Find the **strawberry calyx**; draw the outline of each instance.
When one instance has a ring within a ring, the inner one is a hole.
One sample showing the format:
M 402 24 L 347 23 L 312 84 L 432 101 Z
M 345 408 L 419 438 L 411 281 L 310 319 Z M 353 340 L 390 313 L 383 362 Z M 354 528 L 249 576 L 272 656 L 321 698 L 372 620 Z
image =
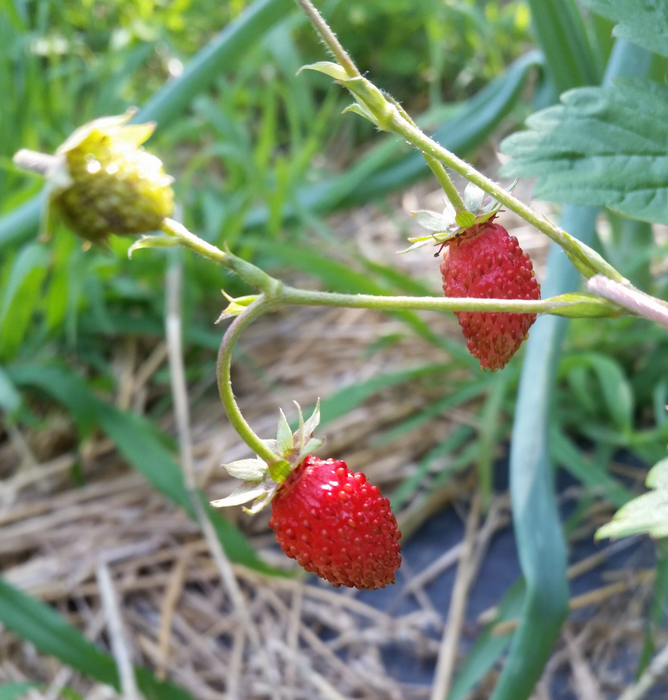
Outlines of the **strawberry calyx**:
M 465 210 L 456 209 L 448 200 L 444 200 L 444 208 L 442 212 L 436 212 L 428 210 L 419 210 L 410 213 L 422 227 L 430 231 L 430 234 L 407 239 L 413 244 L 406 249 L 398 252 L 407 253 L 427 245 L 435 245 L 444 246 L 473 227 L 491 221 L 499 212 L 501 205 L 497 200 L 473 183 L 469 183 L 465 189 L 463 200 L 465 205 Z M 517 178 L 508 189 L 509 193 L 513 190 L 517 183 Z
M 305 421 L 300 406 L 296 403 L 300 423 L 296 431 L 292 431 L 285 415 L 281 409 L 275 438 L 262 441 L 277 458 L 269 463 L 258 457 L 237 460 L 223 465 L 229 475 L 242 480 L 243 484 L 227 497 L 211 502 L 213 507 L 228 507 L 253 502 L 252 506 L 248 508 L 244 506 L 244 510 L 250 514 L 258 513 L 271 502 L 278 489 L 294 470 L 303 462 L 305 458 L 319 448 L 325 441 L 312 437 L 320 421 L 320 403 L 319 399 L 311 416 Z

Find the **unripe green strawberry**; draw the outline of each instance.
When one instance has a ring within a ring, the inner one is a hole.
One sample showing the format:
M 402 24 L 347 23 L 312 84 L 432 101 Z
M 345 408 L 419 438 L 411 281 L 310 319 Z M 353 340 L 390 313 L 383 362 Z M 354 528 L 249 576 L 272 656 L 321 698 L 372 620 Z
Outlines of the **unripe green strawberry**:
M 343 585 L 360 589 L 375 589 L 394 582 L 396 571 L 401 563 L 399 539 L 401 535 L 387 499 L 381 496 L 378 487 L 369 484 L 363 474 L 350 471 L 344 461 L 335 460 L 324 461 L 310 454 L 286 479 L 273 497 L 270 524 L 284 552 L 308 571 L 316 573 L 337 586 Z
M 520 247 L 516 238 L 509 235 L 503 226 L 489 221 L 472 227 L 448 242 L 441 268 L 445 297 L 456 297 L 540 300 L 540 288 L 534 274 L 530 258 Z M 466 339 L 469 352 L 480 360 L 481 367 L 494 370 L 503 368 L 520 346 L 536 318 L 536 314 L 496 312 L 462 312 L 455 312 Z
M 95 243 L 104 243 L 109 235 L 136 235 L 160 229 L 165 218 L 173 213 L 172 178 L 165 174 L 161 160 L 144 150 L 140 144 L 147 140 L 155 128 L 155 124 L 128 125 L 132 112 L 122 116 L 98 119 L 78 129 L 57 151 L 60 164 L 51 185 L 51 204 L 74 233 Z

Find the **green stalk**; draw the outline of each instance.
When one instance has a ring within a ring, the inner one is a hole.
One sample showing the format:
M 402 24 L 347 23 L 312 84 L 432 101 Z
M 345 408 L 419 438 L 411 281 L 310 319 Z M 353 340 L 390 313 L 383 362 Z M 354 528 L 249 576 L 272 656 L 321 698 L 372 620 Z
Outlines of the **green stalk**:
M 233 350 L 243 330 L 256 319 L 271 309 L 276 303 L 272 300 L 267 300 L 264 296 L 260 296 L 254 303 L 247 307 L 245 311 L 235 319 L 226 332 L 218 354 L 217 367 L 217 378 L 219 391 L 222 403 L 229 420 L 237 433 L 256 454 L 270 465 L 283 460 L 280 456 L 274 454 L 254 432 L 243 416 L 235 399 L 231 382 L 231 364 Z
M 477 311 L 519 313 L 548 313 L 562 316 L 597 317 L 618 316 L 621 312 L 620 308 L 611 301 L 595 296 L 580 294 L 537 300 L 456 298 L 401 296 L 379 296 L 371 294 L 347 294 L 298 289 L 284 285 L 281 281 L 272 277 L 253 264 L 229 252 L 225 252 L 201 239 L 181 224 L 171 219 L 166 219 L 162 230 L 186 247 L 203 256 L 234 271 L 246 282 L 262 291 L 264 301 L 285 305 L 330 306 L 353 308 L 366 308 L 387 311 L 410 310 L 457 311 Z M 150 247 L 151 236 L 143 239 L 143 248 Z M 257 302 L 246 308 L 255 308 Z
M 581 314 L 591 317 L 617 315 L 620 309 L 597 297 L 585 295 L 566 295 L 533 301 L 509 299 L 494 299 L 394 296 L 379 296 L 368 294 L 349 294 L 303 290 L 285 286 L 275 300 L 286 305 L 327 306 L 354 308 L 365 308 L 385 311 L 394 310 L 470 311 L 551 314 L 562 316 L 577 316 Z

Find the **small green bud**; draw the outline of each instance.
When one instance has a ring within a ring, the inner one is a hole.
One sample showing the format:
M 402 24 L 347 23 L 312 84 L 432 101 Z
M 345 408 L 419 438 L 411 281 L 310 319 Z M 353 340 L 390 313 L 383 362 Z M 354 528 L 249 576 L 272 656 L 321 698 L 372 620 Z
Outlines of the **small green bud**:
M 130 110 L 123 115 L 97 119 L 77 129 L 56 151 L 57 165 L 49 174 L 50 204 L 74 233 L 92 242 L 104 244 L 110 234 L 123 235 L 137 235 L 160 229 L 164 220 L 172 214 L 174 206 L 173 179 L 164 172 L 162 162 L 141 147 L 155 129 L 155 124 L 128 125 L 135 110 Z

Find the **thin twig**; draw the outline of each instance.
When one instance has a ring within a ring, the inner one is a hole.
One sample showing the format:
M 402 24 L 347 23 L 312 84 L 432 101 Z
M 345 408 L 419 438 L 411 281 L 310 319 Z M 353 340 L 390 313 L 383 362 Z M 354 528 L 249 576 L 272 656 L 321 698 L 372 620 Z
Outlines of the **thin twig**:
M 160 660 L 156 675 L 163 680 L 166 678 L 166 671 L 169 658 L 169 650 L 173 617 L 175 609 L 182 592 L 186 574 L 187 560 L 187 556 L 182 556 L 177 559 L 170 576 L 169 582 L 164 595 L 161 612 L 161 619 L 160 628 L 158 636 L 158 647 L 160 655 Z
M 140 700 L 141 696 L 137 684 L 133 666 L 131 661 L 130 654 L 124 632 L 120 609 L 114 588 L 110 571 L 106 563 L 101 563 L 96 570 L 96 577 L 101 599 L 101 603 L 105 612 L 112 652 L 118 670 L 123 700 Z
M 464 541 L 448 614 L 448 618 L 440 648 L 431 695 L 431 700 L 441 700 L 448 695 L 453 675 L 457 652 L 458 642 L 465 615 L 466 602 L 471 581 L 472 562 L 480 516 L 481 499 L 479 494 L 476 490 L 473 498 L 469 515 L 466 526 Z

